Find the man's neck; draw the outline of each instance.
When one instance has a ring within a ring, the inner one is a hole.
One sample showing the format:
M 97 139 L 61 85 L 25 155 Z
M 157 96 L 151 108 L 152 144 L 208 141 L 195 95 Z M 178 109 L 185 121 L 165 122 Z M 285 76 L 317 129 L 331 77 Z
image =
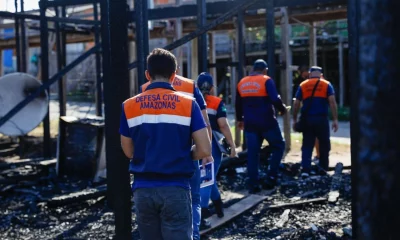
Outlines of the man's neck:
M 158 78 L 153 80 L 152 80 L 149 82 L 154 83 L 159 82 L 170 83 L 169 80 L 170 79 L 162 78 Z

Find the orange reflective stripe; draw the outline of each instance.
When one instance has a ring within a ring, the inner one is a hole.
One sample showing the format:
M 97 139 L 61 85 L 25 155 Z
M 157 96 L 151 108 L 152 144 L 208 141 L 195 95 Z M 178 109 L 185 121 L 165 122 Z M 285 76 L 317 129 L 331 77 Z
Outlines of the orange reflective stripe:
M 257 75 L 255 76 L 248 76 L 242 79 L 239 83 L 237 87 L 239 93 L 241 97 L 264 97 L 268 96 L 267 89 L 266 91 L 265 83 L 271 78 L 265 75 Z
M 134 118 L 144 114 L 155 115 L 165 114 L 172 115 L 176 115 L 186 117 L 191 117 L 192 105 L 193 99 L 181 93 L 169 90 L 170 89 L 152 89 L 145 92 L 127 100 L 124 103 L 124 109 L 127 120 L 128 119 Z
M 315 79 L 308 79 L 302 82 L 300 85 L 302 93 L 302 98 L 303 100 L 311 97 L 314 87 L 318 79 L 314 78 Z M 321 79 L 320 78 L 320 82 L 317 87 L 315 91 L 314 96 L 315 97 L 327 98 L 327 94 L 329 83 L 329 81 Z
M 209 110 L 209 108 L 214 110 L 218 110 L 218 108 L 222 100 L 221 98 L 215 96 L 207 95 L 205 100 L 206 100 L 207 107 Z

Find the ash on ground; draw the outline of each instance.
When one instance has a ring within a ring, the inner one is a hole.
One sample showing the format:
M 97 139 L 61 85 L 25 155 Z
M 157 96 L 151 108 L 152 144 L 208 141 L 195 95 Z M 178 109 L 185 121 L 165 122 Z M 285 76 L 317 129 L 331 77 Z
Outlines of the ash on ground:
M 281 169 L 280 186 L 267 199 L 235 219 L 203 237 L 205 239 L 336 239 L 350 239 L 351 231 L 351 201 L 350 172 L 342 173 L 338 187 L 339 197 L 337 203 L 330 203 L 323 201 L 293 206 L 280 207 L 278 205 L 319 198 L 326 197 L 331 190 L 332 176 L 314 176 L 304 180 L 295 176 L 295 166 L 289 165 L 283 165 Z M 0 239 L 112 239 L 115 227 L 113 213 L 107 206 L 107 199 L 102 195 L 89 200 L 66 204 L 56 207 L 49 206 L 46 202 L 51 196 L 71 193 L 98 186 L 88 181 L 81 181 L 72 179 L 55 177 L 54 168 L 44 172 L 30 166 L 23 166 L 24 171 L 29 173 L 36 171 L 28 180 L 11 183 L 0 184 Z M 244 192 L 246 188 L 247 175 L 244 168 L 237 168 L 238 171 L 229 170 L 221 172 L 218 178 L 220 189 L 223 194 L 230 192 Z M 132 239 L 140 239 L 134 213 L 132 213 Z M 225 207 L 235 203 L 241 199 L 225 200 Z M 264 166 L 260 172 L 266 172 Z M 0 180 L 5 178 L 0 175 Z M 19 168 L 14 168 L 15 172 Z M 10 174 L 9 170 L 6 174 Z

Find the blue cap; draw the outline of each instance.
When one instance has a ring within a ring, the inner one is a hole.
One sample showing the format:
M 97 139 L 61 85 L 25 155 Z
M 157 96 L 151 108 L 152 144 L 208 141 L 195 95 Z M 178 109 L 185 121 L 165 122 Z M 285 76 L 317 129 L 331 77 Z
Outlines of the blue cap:
M 316 72 L 318 72 L 322 73 L 323 71 L 323 69 L 321 67 L 317 66 L 313 66 L 309 69 L 309 73 Z
M 268 69 L 268 66 L 266 62 L 262 59 L 259 59 L 255 61 L 253 66 L 253 70 L 261 70 Z
M 197 85 L 199 89 L 211 89 L 211 88 L 213 85 L 213 80 L 212 76 L 208 73 L 207 72 L 203 72 L 198 76 L 197 81 Z

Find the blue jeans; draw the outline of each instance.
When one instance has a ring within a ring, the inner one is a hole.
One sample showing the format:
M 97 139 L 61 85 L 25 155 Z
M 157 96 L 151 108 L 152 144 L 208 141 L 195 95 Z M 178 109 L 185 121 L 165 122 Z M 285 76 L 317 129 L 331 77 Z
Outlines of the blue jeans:
M 304 171 L 310 171 L 311 167 L 311 162 L 312 154 L 315 143 L 315 139 L 318 138 L 319 142 L 319 150 L 320 152 L 319 165 L 323 170 L 328 170 L 329 164 L 329 154 L 331 146 L 330 143 L 330 134 L 329 121 L 326 119 L 321 119 L 320 121 L 316 121 L 308 122 L 303 132 L 302 153 L 302 167 Z
M 276 127 L 264 132 L 251 132 L 245 131 L 245 135 L 248 147 L 247 151 L 248 155 L 247 170 L 248 170 L 249 182 L 250 186 L 258 185 L 258 172 L 259 154 L 262 143 L 264 139 L 268 141 L 271 151 L 269 162 L 268 175 L 270 177 L 276 177 L 283 155 L 285 148 L 285 142 L 282 136 L 279 126 Z
M 193 225 L 193 239 L 195 240 L 199 240 L 200 238 L 200 230 L 199 232 L 201 217 L 200 194 L 200 178 L 199 161 L 192 161 L 195 166 L 195 170 L 194 174 L 190 180 L 191 193 L 192 201 L 192 205 Z
M 211 196 L 211 200 L 217 200 L 221 198 L 220 194 L 216 180 L 215 180 L 214 184 L 200 189 L 201 201 L 201 208 L 207 208 L 209 204 L 208 203 Z M 222 154 L 218 146 L 218 143 L 214 140 L 213 139 L 212 146 L 212 155 L 214 159 L 214 174 L 216 178 L 219 168 L 221 164 Z
M 134 191 L 134 199 L 139 233 L 142 240 L 169 239 L 179 239 L 192 240 L 192 221 L 191 198 L 189 190 L 179 187 L 168 186 L 170 187 L 139 188 Z

